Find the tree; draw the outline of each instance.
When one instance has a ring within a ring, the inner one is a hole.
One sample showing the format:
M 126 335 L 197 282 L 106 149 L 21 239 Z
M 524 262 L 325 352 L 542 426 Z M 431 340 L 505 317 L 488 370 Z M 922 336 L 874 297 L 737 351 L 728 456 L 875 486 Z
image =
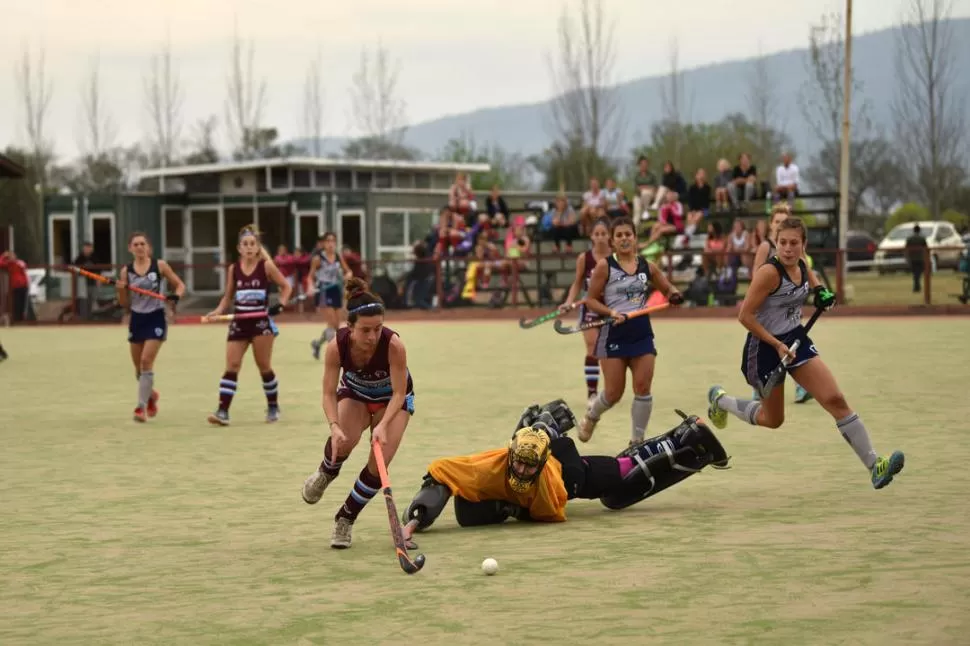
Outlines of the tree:
M 748 112 L 752 125 L 756 128 L 755 143 L 749 151 L 763 168 L 779 159 L 782 153 L 790 151 L 780 149 L 776 133 L 784 132 L 784 128 L 780 123 L 780 117 L 777 113 L 778 102 L 775 93 L 775 88 L 769 68 L 767 58 L 761 55 L 759 45 L 759 54 L 750 66 L 747 81 L 746 99 Z
M 821 145 L 821 150 L 839 150 L 841 143 L 841 132 L 844 89 L 845 37 L 842 16 L 836 13 L 821 18 L 820 22 L 810 27 L 808 56 L 806 63 L 809 79 L 799 91 L 799 104 L 802 115 L 811 132 Z M 805 178 L 815 191 L 839 185 L 841 156 L 826 160 L 819 152 L 805 166 Z M 850 77 L 852 81 L 852 92 L 854 109 L 851 118 L 853 141 L 863 141 L 873 136 L 868 103 L 862 96 L 862 85 L 852 73 Z M 850 151 L 850 177 L 859 174 L 855 168 L 856 158 Z
M 170 39 L 166 39 L 160 50 L 151 57 L 148 73 L 143 79 L 143 93 L 144 105 L 150 124 L 150 147 L 149 156 L 152 162 L 164 166 L 169 166 L 178 159 L 180 149 L 182 128 L 182 117 L 181 113 L 184 97 L 179 74 L 174 61 Z
M 324 105 L 323 98 L 323 91 L 321 85 L 321 61 L 318 53 L 316 58 L 310 61 L 307 72 L 304 85 L 303 124 L 304 136 L 310 140 L 310 152 L 315 157 L 321 156 Z
M 261 132 L 260 124 L 265 101 L 266 79 L 256 79 L 254 69 L 255 46 L 251 40 L 246 48 L 239 36 L 237 27 L 234 33 L 231 45 L 230 70 L 227 80 L 227 96 L 225 105 L 227 134 L 236 159 L 251 159 L 255 157 L 256 143 L 250 137 L 255 133 Z
M 103 99 L 100 81 L 100 58 L 97 54 L 90 60 L 87 74 L 80 86 L 81 103 L 79 131 L 80 135 L 79 148 L 84 156 L 92 158 L 99 158 L 107 154 L 108 150 L 113 147 L 117 133 L 113 120 Z
M 899 206 L 887 219 L 885 229 L 887 232 L 899 225 L 908 222 L 924 221 L 931 219 L 928 209 L 920 204 L 910 202 Z
M 579 141 L 575 140 L 567 143 L 555 142 L 541 154 L 530 157 L 528 161 L 544 176 L 542 189 L 546 191 L 585 191 L 588 187 L 590 178 L 595 177 L 602 180 L 608 177 L 616 177 L 616 167 L 611 161 L 601 156 L 595 151 L 584 145 Z
M 614 26 L 604 15 L 602 0 L 581 0 L 578 19 L 574 21 L 564 5 L 558 24 L 558 55 L 556 59 L 547 58 L 556 97 L 551 102 L 550 120 L 556 143 L 547 151 L 557 158 L 548 162 L 570 178 L 569 185 L 575 184 L 575 178 L 600 175 L 605 159 L 615 155 L 619 140 L 622 115 L 613 80 L 615 61 Z M 562 167 L 564 163 L 577 164 L 576 168 Z M 585 186 L 585 179 L 578 184 Z
M 934 219 L 938 217 L 962 182 L 966 138 L 964 117 L 967 97 L 958 87 L 959 57 L 949 19 L 952 7 L 949 0 L 909 0 L 908 10 L 904 12 L 897 34 L 895 58 L 896 95 L 892 105 L 896 137 L 903 155 L 916 170 L 916 187 Z
M 472 189 L 479 191 L 490 190 L 495 184 L 505 190 L 523 190 L 529 187 L 530 163 L 521 154 L 508 152 L 499 146 L 489 146 L 479 147 L 473 137 L 463 132 L 459 138 L 451 138 L 436 158 L 442 161 L 457 163 L 488 163 L 492 170 L 488 173 L 475 173 L 472 178 Z
M 371 159 L 413 161 L 422 157 L 420 151 L 400 143 L 378 137 L 363 137 L 350 141 L 344 145 L 342 151 L 344 156 L 350 159 Z
M 403 141 L 407 123 L 405 102 L 396 95 L 400 67 L 392 62 L 388 51 L 379 40 L 372 56 L 366 48 L 362 49 L 359 67 L 354 74 L 350 90 L 353 110 L 352 118 L 361 134 L 360 140 L 371 142 L 367 146 L 361 145 L 356 150 L 366 154 L 381 152 L 395 153 L 404 150 Z M 351 156 L 348 151 L 354 149 L 349 147 L 344 150 L 345 155 Z
M 866 139 L 855 139 L 850 144 L 850 168 L 849 201 L 854 209 L 866 204 L 884 215 L 893 206 L 911 195 L 911 172 L 898 155 L 894 146 L 884 138 L 876 136 Z M 839 192 L 839 177 L 831 171 L 840 167 L 841 145 L 839 141 L 827 141 L 814 156 L 811 163 L 802 172 L 805 179 L 817 192 Z
M 34 56 L 25 44 L 14 68 L 15 80 L 23 113 L 24 125 L 28 149 L 20 154 L 8 155 L 28 169 L 28 188 L 38 187 L 31 209 L 19 208 L 14 211 L 16 217 L 12 223 L 18 232 L 18 248 L 24 256 L 36 262 L 42 260 L 43 234 L 40 197 L 47 194 L 49 181 L 49 169 L 54 155 L 53 146 L 46 136 L 47 118 L 53 91 L 52 82 L 47 78 L 45 52 L 42 47 Z M 22 197 L 23 182 L 15 183 Z M 24 205 L 26 198 L 20 197 L 17 204 Z
M 215 144 L 215 132 L 217 128 L 217 121 L 214 115 L 197 122 L 194 127 L 192 137 L 188 144 L 189 152 L 183 161 L 190 165 L 211 164 L 219 161 L 219 154 Z
M 681 162 L 679 141 L 681 137 L 684 126 L 691 122 L 691 99 L 686 95 L 683 72 L 679 67 L 679 42 L 675 35 L 670 42 L 670 52 L 669 56 L 670 70 L 666 80 L 661 84 L 660 92 L 661 108 L 663 119 L 669 126 L 674 139 L 670 158 L 676 167 L 680 167 Z

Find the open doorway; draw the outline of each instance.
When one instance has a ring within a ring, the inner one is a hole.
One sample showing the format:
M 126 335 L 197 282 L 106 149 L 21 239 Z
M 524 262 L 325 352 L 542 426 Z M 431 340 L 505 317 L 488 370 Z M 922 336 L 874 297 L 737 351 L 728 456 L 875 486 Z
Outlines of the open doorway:
M 50 224 L 50 237 L 49 242 L 50 246 L 49 253 L 51 264 L 67 265 L 72 263 L 77 254 L 76 242 L 74 228 L 74 216 L 62 216 L 56 215 L 51 217 Z
M 365 258 L 363 222 L 363 213 L 359 211 L 344 211 L 338 213 L 339 221 L 339 229 L 338 234 L 340 247 L 347 246 L 357 253 L 363 258 Z
M 314 250 L 318 238 L 323 232 L 320 225 L 321 217 L 319 214 L 308 214 L 302 213 L 298 215 L 299 219 L 299 239 L 296 244 L 303 250 L 310 253 Z
M 92 214 L 90 222 L 90 240 L 93 245 L 94 263 L 99 266 L 112 266 L 116 263 L 115 250 L 115 235 L 114 214 L 108 213 L 104 214 Z

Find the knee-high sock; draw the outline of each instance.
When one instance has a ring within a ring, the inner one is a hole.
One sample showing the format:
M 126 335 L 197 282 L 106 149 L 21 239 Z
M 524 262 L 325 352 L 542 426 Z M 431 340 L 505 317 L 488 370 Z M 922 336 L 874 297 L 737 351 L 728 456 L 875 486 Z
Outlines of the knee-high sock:
M 588 414 L 589 417 L 594 420 L 599 420 L 602 414 L 611 408 L 614 404 L 607 400 L 605 391 L 601 391 L 598 396 L 594 399 L 592 404 L 589 409 Z
M 146 407 L 152 395 L 154 374 L 152 370 L 145 372 L 141 372 L 138 381 L 138 406 L 142 408 Z
M 587 388 L 587 397 L 591 397 L 597 393 L 600 370 L 597 357 L 586 355 L 585 360 L 584 369 Z
M 228 411 L 231 404 L 237 388 L 237 381 L 238 373 L 226 371 L 221 379 L 219 386 L 219 409 Z
M 848 442 L 867 469 L 871 470 L 877 459 L 877 455 L 872 446 L 871 440 L 864 424 L 856 413 L 851 414 L 837 421 L 837 427 L 844 439 Z
M 278 381 L 273 371 L 269 371 L 261 374 L 264 392 L 269 406 L 274 406 L 278 405 Z
M 377 494 L 380 489 L 381 482 L 379 477 L 370 473 L 365 464 L 349 495 L 338 512 L 335 519 L 342 517 L 353 523 L 359 514 L 370 500 Z
M 720 397 L 717 401 L 719 407 L 751 425 L 758 425 L 757 420 L 757 415 L 762 406 L 761 402 L 757 400 L 742 399 L 725 394 Z
M 631 406 L 632 432 L 632 439 L 637 442 L 645 440 L 646 430 L 652 411 L 653 400 L 652 395 L 636 395 Z

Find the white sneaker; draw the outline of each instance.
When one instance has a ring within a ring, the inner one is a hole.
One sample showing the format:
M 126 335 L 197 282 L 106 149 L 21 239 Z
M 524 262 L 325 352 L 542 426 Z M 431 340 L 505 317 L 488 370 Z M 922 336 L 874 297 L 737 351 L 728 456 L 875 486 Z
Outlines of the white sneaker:
M 327 487 L 334 478 L 318 469 L 318 470 L 306 478 L 302 491 L 303 500 L 308 504 L 314 504 L 320 500 Z
M 588 413 L 582 419 L 579 424 L 578 437 L 581 442 L 588 442 L 592 435 L 599 420 L 591 418 Z
M 352 533 L 352 523 L 344 517 L 338 517 L 335 523 L 331 539 L 331 547 L 335 549 L 345 549 L 351 547 Z

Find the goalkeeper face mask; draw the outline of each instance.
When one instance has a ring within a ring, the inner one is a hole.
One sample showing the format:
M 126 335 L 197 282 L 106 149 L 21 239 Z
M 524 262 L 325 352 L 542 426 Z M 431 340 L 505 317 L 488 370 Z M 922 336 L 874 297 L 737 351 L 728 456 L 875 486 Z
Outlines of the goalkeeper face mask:
M 538 479 L 546 463 L 551 452 L 549 435 L 531 427 L 525 427 L 516 431 L 509 445 L 507 476 L 511 489 L 517 493 L 525 493 L 533 486 Z

